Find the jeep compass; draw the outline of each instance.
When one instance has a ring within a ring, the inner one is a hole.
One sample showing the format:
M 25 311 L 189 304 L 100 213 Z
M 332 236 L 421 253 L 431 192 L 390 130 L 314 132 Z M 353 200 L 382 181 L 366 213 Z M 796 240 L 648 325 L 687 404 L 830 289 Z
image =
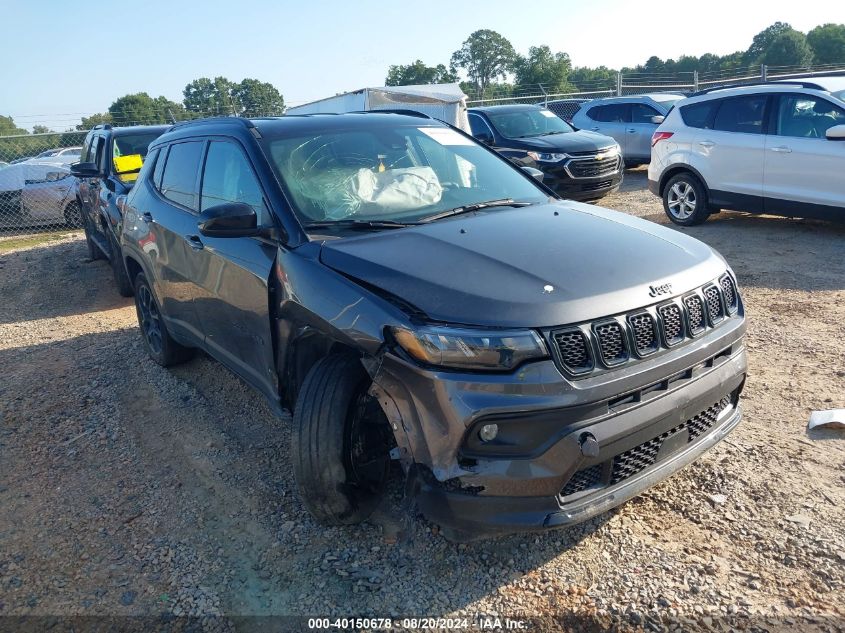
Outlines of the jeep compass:
M 587 519 L 625 501 L 695 459 L 737 425 L 746 370 L 744 306 L 732 271 L 719 254 L 695 239 L 641 219 L 559 198 L 521 169 L 462 132 L 427 117 L 393 113 L 354 113 L 257 119 L 221 118 L 180 123 L 154 141 L 127 201 L 121 243 L 127 273 L 134 282 L 136 307 L 144 344 L 154 361 L 166 366 L 188 358 L 194 348 L 206 351 L 262 394 L 276 412 L 293 409 L 290 457 L 303 504 L 315 518 L 330 525 L 364 521 L 378 504 L 393 463 L 400 464 L 422 511 L 455 539 L 568 525 Z

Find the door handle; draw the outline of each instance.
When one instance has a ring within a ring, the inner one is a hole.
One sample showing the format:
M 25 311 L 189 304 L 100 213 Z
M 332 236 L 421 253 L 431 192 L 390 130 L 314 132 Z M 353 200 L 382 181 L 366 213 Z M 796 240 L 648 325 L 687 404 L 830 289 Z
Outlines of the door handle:
M 770 148 L 772 152 L 783 153 L 790 153 L 792 152 L 791 148 L 784 146 L 776 146 L 778 147 L 774 147 Z
M 703 141 L 701 141 L 697 144 L 705 148 L 709 148 L 714 146 L 715 144 L 714 142 L 707 140 Z
M 600 128 L 597 126 L 591 128 L 591 131 L 599 131 Z
M 144 222 L 148 223 L 153 222 L 153 217 L 150 212 L 144 212 L 141 214 L 141 218 Z
M 636 129 L 629 128 L 627 131 L 629 133 L 636 133 Z
M 185 238 L 192 249 L 197 250 L 201 250 L 205 247 L 198 235 L 186 235 Z

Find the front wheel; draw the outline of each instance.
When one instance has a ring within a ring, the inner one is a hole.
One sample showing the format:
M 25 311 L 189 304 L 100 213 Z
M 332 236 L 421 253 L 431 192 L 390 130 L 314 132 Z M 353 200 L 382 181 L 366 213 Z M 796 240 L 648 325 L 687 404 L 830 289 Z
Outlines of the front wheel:
M 710 211 L 708 207 L 707 194 L 704 187 L 697 177 L 690 173 L 682 173 L 672 177 L 663 189 L 663 204 L 665 213 L 673 223 L 683 226 L 691 226 L 703 223 L 709 215 Z
M 368 395 L 370 380 L 357 357 L 350 355 L 330 355 L 318 361 L 307 375 L 298 396 L 294 413 L 291 446 L 293 469 L 302 502 L 315 519 L 327 525 L 339 525 L 359 523 L 369 517 L 382 499 L 389 472 L 392 431 L 377 401 Z

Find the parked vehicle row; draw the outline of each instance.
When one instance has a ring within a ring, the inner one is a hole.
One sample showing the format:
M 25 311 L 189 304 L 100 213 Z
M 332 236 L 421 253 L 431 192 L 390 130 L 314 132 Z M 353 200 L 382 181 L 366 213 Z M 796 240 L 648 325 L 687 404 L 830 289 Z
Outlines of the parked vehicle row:
M 317 520 L 330 524 L 350 524 L 366 519 L 379 502 L 393 464 L 399 464 L 423 512 L 455 540 L 471 540 L 487 534 L 558 527 L 580 522 L 624 501 L 688 463 L 725 436 L 741 419 L 739 399 L 746 375 L 744 307 L 732 271 L 716 252 L 693 238 L 643 220 L 561 198 L 489 146 L 431 118 L 382 112 L 255 119 L 225 118 L 179 123 L 150 143 L 144 163 L 121 208 L 119 252 L 133 288 L 143 342 L 154 361 L 169 367 L 201 348 L 257 389 L 277 412 L 288 406 L 294 413 L 290 456 L 303 503 Z M 473 114 L 515 138 L 514 125 L 539 126 L 540 109 L 519 110 L 514 120 L 499 121 L 482 111 Z M 547 137 L 578 138 L 578 133 L 550 126 Z M 590 152 L 606 147 L 587 133 Z M 82 158 L 92 158 L 89 140 Z
M 662 197 L 666 214 L 674 222 L 681 225 L 699 224 L 723 208 L 759 213 L 842 220 L 845 207 L 845 180 L 842 176 L 845 165 L 845 77 L 831 77 L 795 82 L 781 82 L 708 91 L 678 103 L 655 132 L 649 174 L 649 189 Z
M 32 159 L 0 167 L 0 228 L 10 227 L 19 228 L 24 226 L 33 227 L 64 224 L 71 227 L 80 227 L 80 210 L 75 198 L 76 183 L 67 165 L 61 161 L 53 162 L 52 158 Z

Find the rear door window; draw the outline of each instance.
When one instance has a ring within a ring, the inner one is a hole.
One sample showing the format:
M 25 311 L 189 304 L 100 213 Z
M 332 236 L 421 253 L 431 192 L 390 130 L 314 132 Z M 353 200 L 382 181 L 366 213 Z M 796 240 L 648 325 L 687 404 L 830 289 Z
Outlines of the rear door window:
M 182 206 L 195 211 L 198 209 L 197 198 L 197 177 L 202 156 L 203 144 L 202 140 L 172 144 L 170 148 L 162 175 L 160 189 L 162 196 Z
M 721 103 L 715 117 L 714 124 L 714 130 L 738 133 L 757 134 L 762 134 L 765 109 L 768 97 L 764 95 L 751 95 L 724 99 Z

